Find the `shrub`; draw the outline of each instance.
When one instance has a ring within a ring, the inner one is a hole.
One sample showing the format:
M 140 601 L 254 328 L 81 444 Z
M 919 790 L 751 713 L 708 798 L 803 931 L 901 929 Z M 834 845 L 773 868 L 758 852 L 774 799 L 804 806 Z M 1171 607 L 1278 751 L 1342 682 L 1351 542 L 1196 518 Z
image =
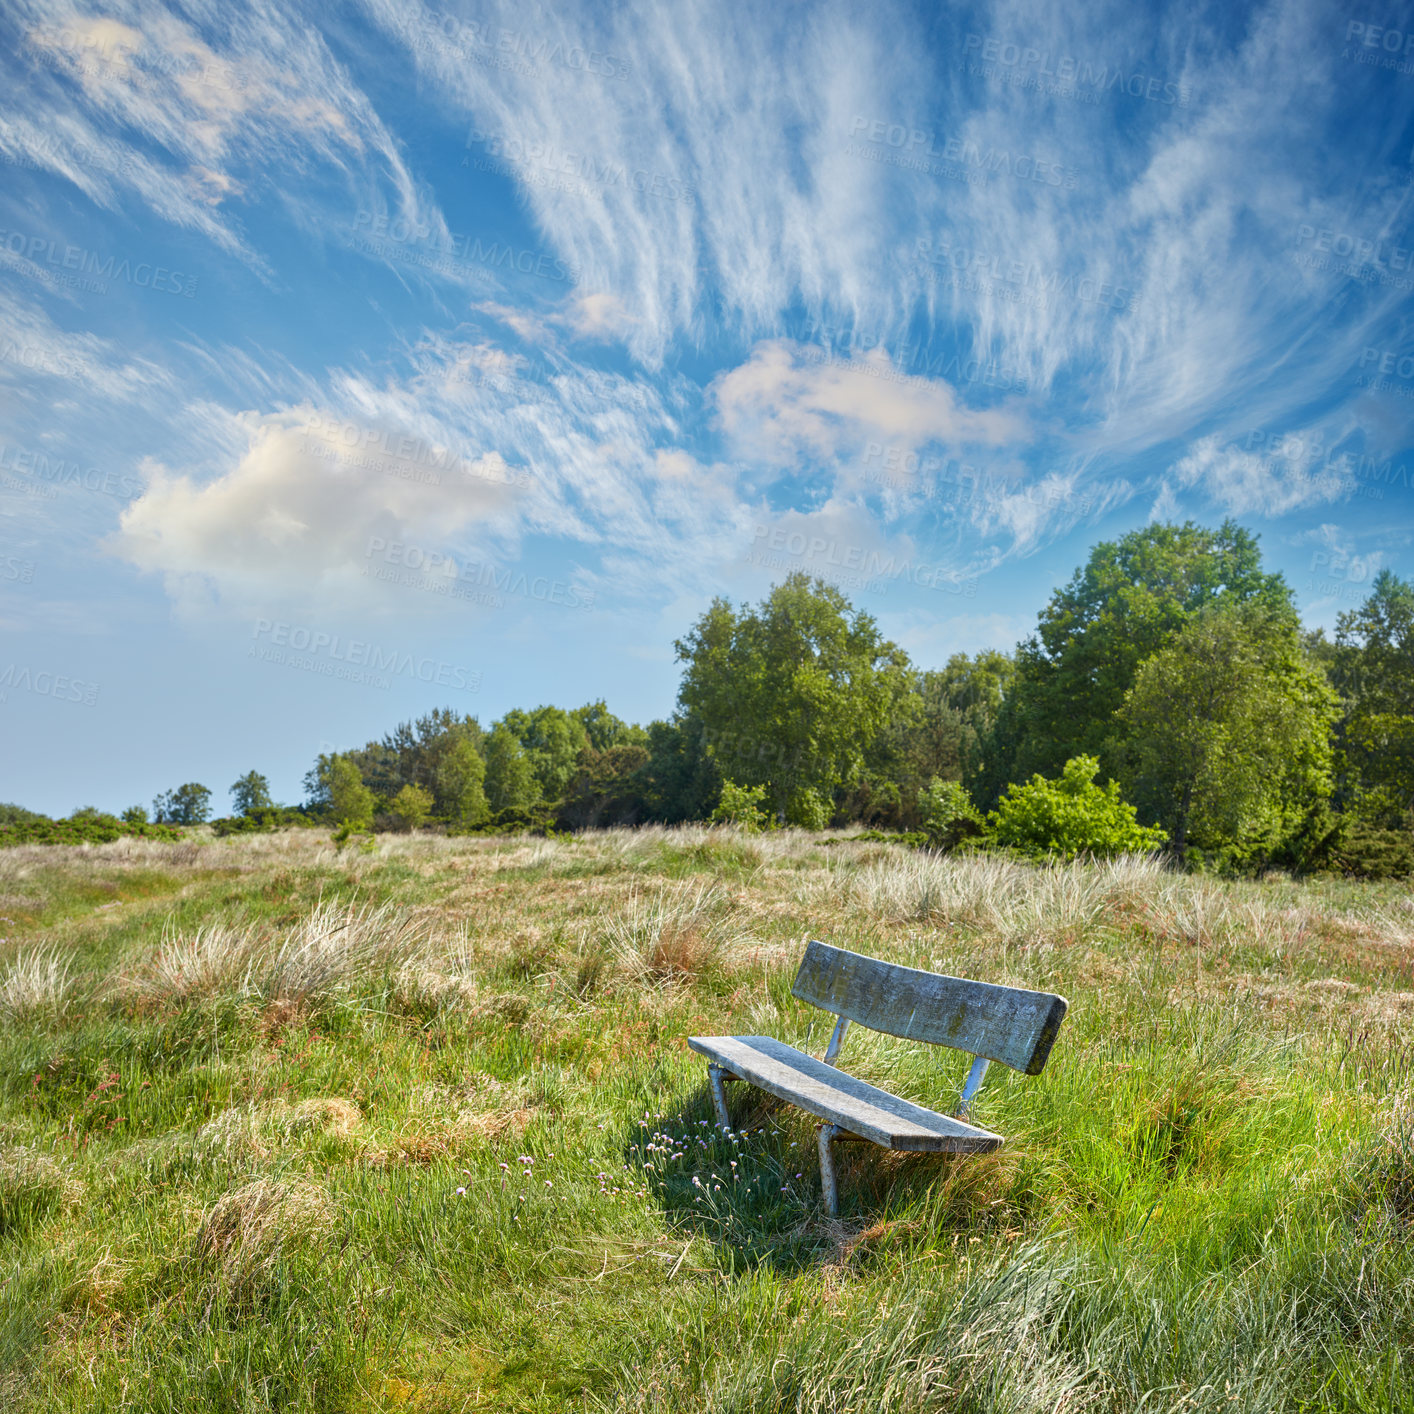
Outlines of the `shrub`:
M 771 819 L 763 807 L 766 791 L 766 785 L 751 787 L 738 785 L 729 780 L 723 782 L 719 803 L 710 818 L 713 823 L 731 823 L 751 834 L 771 828 Z
M 1094 756 L 1081 756 L 1067 760 L 1060 780 L 1049 780 L 1037 774 L 1023 786 L 1010 785 L 989 818 L 993 840 L 1036 858 L 1054 854 L 1070 859 L 1082 854 L 1097 857 L 1156 849 L 1168 839 L 1163 829 L 1138 825 L 1135 809 L 1120 798 L 1118 783 L 1110 781 L 1103 788 L 1094 783 L 1100 765 Z
M 788 823 L 809 830 L 824 830 L 828 825 L 831 813 L 830 803 L 821 792 L 812 788 L 800 788 L 793 793 L 787 809 L 786 816 Z
M 322 823 L 309 811 L 302 807 L 274 805 L 255 809 L 248 815 L 222 817 L 211 822 L 217 837 L 224 837 L 234 834 L 270 832 L 283 828 L 297 827 L 320 828 Z
M 406 784 L 397 794 L 391 803 L 390 813 L 397 829 L 413 832 L 425 822 L 434 804 L 433 794 L 414 784 Z
M 985 822 L 960 783 L 942 780 L 934 775 L 926 787 L 919 791 L 919 811 L 929 847 L 946 851 L 954 849 L 965 840 L 981 835 L 985 828 Z
M 1346 875 L 1373 880 L 1404 878 L 1414 874 L 1414 837 L 1404 831 L 1376 828 L 1361 824 L 1342 832 L 1330 849 L 1329 860 L 1331 867 Z
M 54 844 L 69 845 L 107 843 L 128 836 L 174 842 L 183 838 L 181 829 L 173 825 L 129 823 L 109 815 L 56 821 L 41 816 L 20 824 L 0 824 L 0 847 L 28 844 Z
M 530 806 L 516 805 L 508 806 L 495 813 L 485 825 L 465 832 L 470 833 L 505 834 L 528 833 L 540 835 L 554 834 L 555 811 L 550 807 L 542 803 Z

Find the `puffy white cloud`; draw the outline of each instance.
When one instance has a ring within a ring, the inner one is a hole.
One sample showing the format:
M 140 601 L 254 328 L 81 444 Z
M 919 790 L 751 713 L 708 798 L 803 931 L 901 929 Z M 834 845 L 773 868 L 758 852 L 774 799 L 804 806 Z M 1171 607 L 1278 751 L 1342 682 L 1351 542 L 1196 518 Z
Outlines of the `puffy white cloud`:
M 945 380 L 901 376 L 886 352 L 874 349 L 859 359 L 819 358 L 820 351 L 785 339 L 759 343 L 746 362 L 718 376 L 710 389 L 721 425 L 742 456 L 753 459 L 791 463 L 804 453 L 825 461 L 857 453 L 867 441 L 880 440 L 913 448 L 932 441 L 954 446 L 981 444 L 996 446 L 1020 438 L 1026 424 L 1013 411 L 968 409 Z
M 514 503 L 515 489 L 510 470 L 496 451 L 468 457 L 445 445 L 348 421 L 310 407 L 245 419 L 249 446 L 230 470 L 204 483 L 156 464 L 145 466 L 146 491 L 124 509 L 110 548 L 142 570 L 163 574 L 174 598 L 202 603 L 212 600 L 237 606 L 291 602 L 336 604 L 348 598 L 369 599 L 370 542 L 378 539 L 438 549 L 485 533 Z

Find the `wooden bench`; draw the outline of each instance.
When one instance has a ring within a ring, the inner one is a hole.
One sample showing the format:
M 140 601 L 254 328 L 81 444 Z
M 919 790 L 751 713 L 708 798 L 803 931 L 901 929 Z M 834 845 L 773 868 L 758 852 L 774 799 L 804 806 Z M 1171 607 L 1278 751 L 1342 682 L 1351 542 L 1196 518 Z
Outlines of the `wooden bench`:
M 792 995 L 835 1015 L 836 1023 L 822 1060 L 770 1037 L 689 1037 L 689 1046 L 709 1059 L 709 1080 L 718 1124 L 730 1129 L 723 1082 L 742 1079 L 820 1118 L 819 1147 L 824 1205 L 831 1215 L 838 1211 L 838 1199 L 831 1147 L 836 1138 L 865 1140 L 896 1151 L 984 1153 L 1002 1146 L 1003 1137 L 968 1123 L 965 1117 L 992 1060 L 1034 1076 L 1043 1070 L 1067 1009 L 1066 999 L 1054 994 L 990 984 L 903 967 L 811 940 L 792 986 Z M 935 1113 L 842 1072 L 834 1064 L 850 1021 L 884 1033 L 972 1052 L 973 1056 L 955 1118 Z

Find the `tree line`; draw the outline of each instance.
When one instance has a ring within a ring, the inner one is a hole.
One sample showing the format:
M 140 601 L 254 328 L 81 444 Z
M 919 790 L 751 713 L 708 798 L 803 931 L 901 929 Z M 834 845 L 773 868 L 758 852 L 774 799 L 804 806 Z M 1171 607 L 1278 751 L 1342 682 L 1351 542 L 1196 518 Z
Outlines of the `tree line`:
M 674 647 L 684 670 L 674 713 L 645 727 L 620 720 L 601 699 L 571 710 L 553 706 L 512 710 L 486 728 L 475 717 L 440 708 L 352 751 L 321 755 L 306 775 L 303 806 L 276 807 L 263 776 L 251 771 L 232 787 L 237 812 L 217 825 L 224 831 L 311 820 L 353 830 L 439 828 L 452 832 L 539 830 L 731 818 L 752 828 L 852 826 L 907 834 L 940 848 L 990 843 L 1061 850 L 1158 847 L 1189 865 L 1231 870 L 1332 868 L 1375 877 L 1414 871 L 1414 586 L 1385 570 L 1362 605 L 1340 615 L 1333 637 L 1303 627 L 1284 577 L 1264 569 L 1256 536 L 1230 520 L 1217 528 L 1156 523 L 1101 544 L 1041 609 L 1035 630 L 1010 652 L 955 653 L 942 668 L 920 669 L 834 586 L 797 572 L 753 606 L 716 599 Z M 209 818 L 209 791 L 190 783 L 154 801 L 156 820 L 190 824 Z

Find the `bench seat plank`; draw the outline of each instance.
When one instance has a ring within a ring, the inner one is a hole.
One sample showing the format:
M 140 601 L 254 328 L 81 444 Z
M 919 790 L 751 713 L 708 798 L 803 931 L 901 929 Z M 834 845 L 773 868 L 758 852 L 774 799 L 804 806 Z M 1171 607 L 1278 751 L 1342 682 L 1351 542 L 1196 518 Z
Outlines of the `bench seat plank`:
M 739 1077 L 780 1098 L 881 1146 L 901 1151 L 977 1153 L 995 1150 L 1004 1142 L 1001 1136 L 903 1100 L 775 1039 L 761 1036 L 690 1037 L 690 1047 Z

